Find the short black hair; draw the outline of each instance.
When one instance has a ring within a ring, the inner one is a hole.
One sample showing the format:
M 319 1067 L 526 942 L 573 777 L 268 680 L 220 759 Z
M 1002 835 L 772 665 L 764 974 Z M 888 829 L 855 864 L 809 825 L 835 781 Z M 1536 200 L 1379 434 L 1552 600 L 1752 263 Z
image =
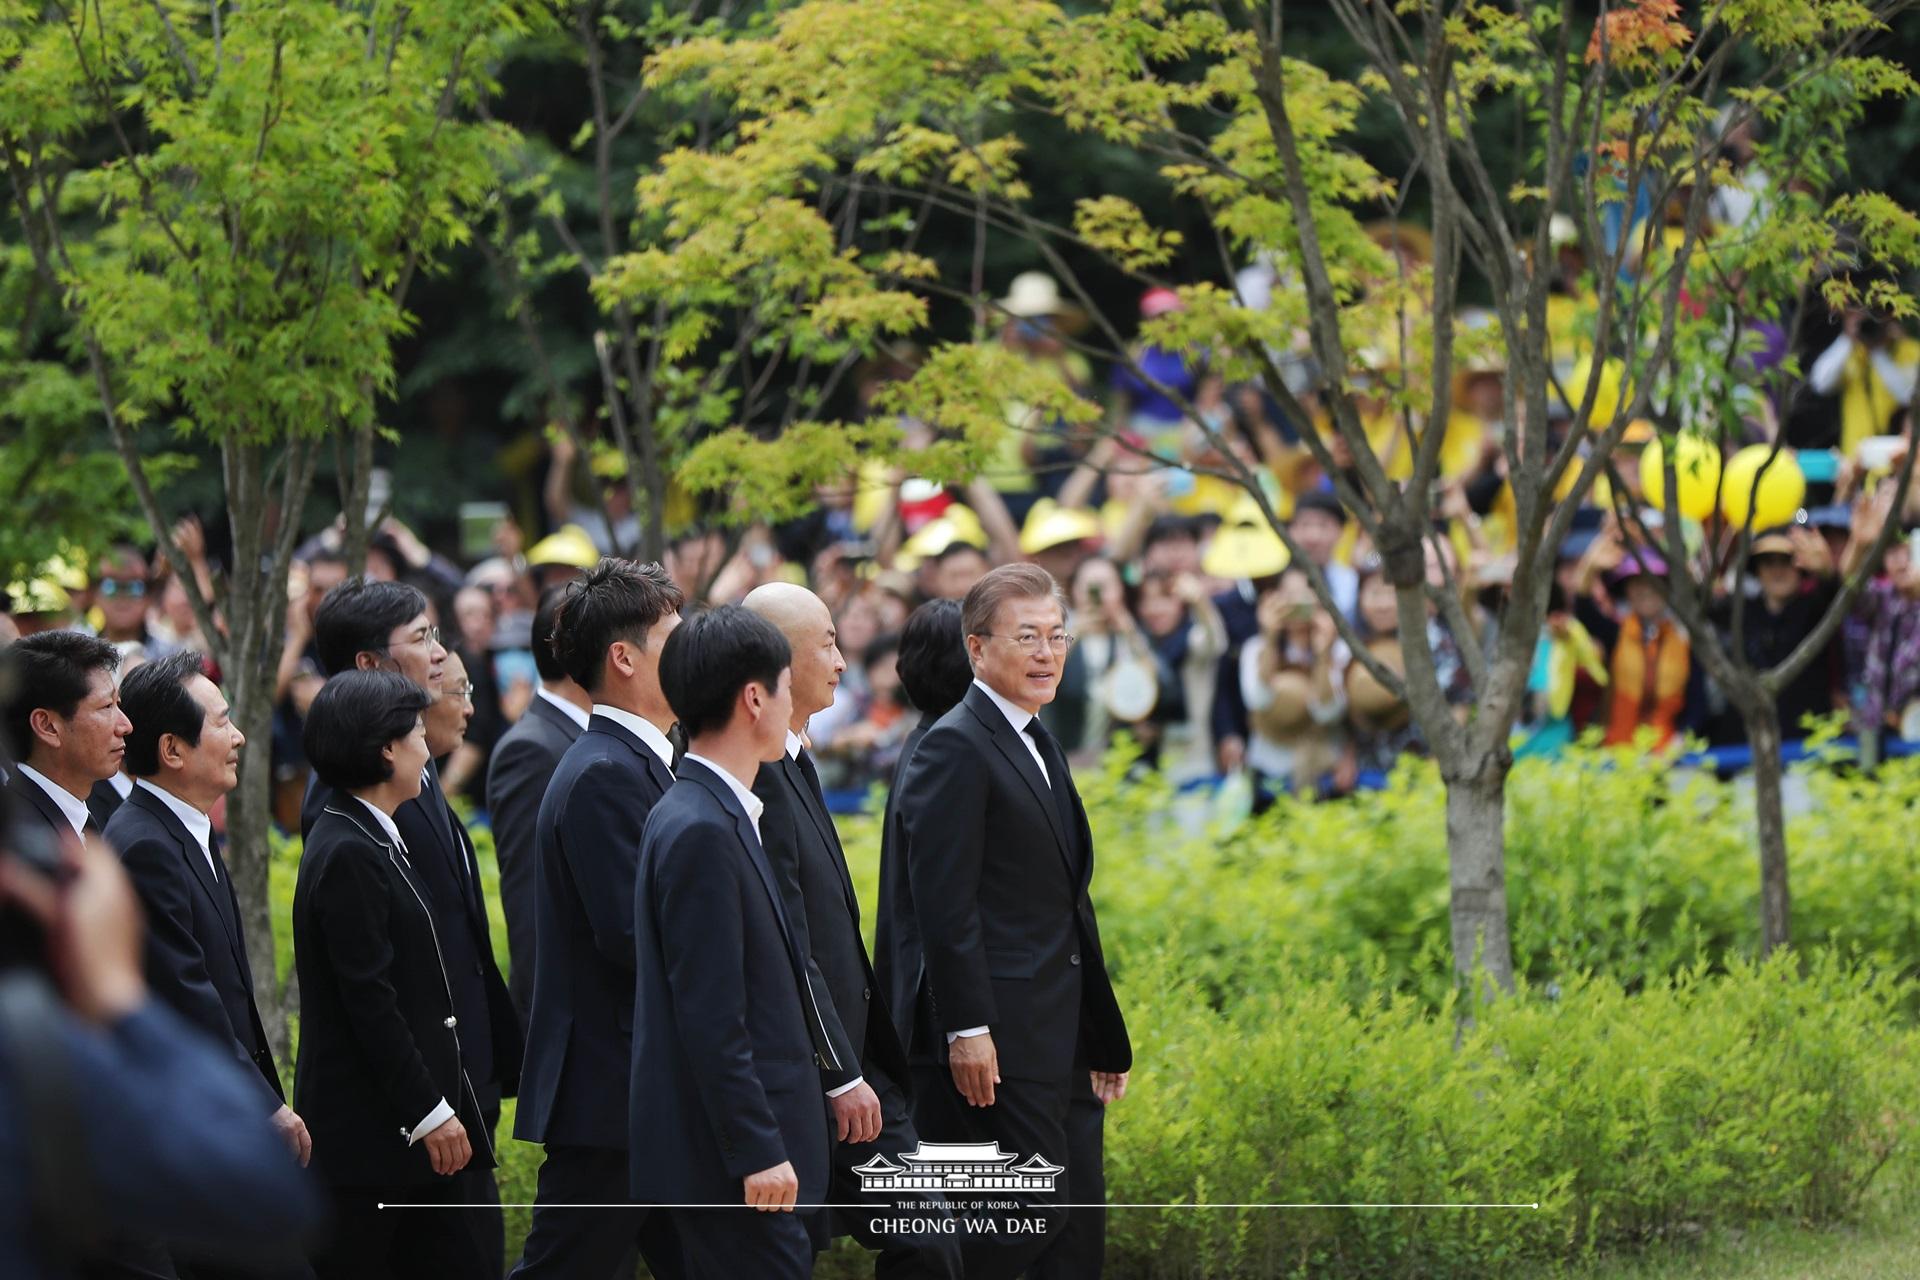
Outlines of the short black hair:
M 170 733 L 197 747 L 205 723 L 205 711 L 185 687 L 194 676 L 205 674 L 201 654 L 185 649 L 134 669 L 121 683 L 121 706 L 133 726 L 125 739 L 124 770 L 136 777 L 149 778 L 159 774 L 158 752 L 160 737 Z
M 379 785 L 391 777 L 391 767 L 381 754 L 386 746 L 406 737 L 432 701 L 428 692 L 397 672 L 378 670 L 349 670 L 328 679 L 307 711 L 302 740 L 305 753 L 321 783 L 340 792 Z
M 694 615 L 670 634 L 661 654 L 660 680 L 663 693 L 690 741 L 707 731 L 724 727 L 731 719 L 739 693 L 748 683 L 758 683 L 771 690 L 777 687 L 781 672 L 791 665 L 791 649 L 784 635 L 770 622 L 743 606 L 727 605 Z
M 1153 518 L 1142 539 L 1141 548 L 1142 553 L 1163 542 L 1179 540 L 1194 542 L 1199 541 L 1199 532 L 1191 517 L 1175 514 L 1164 514 Z
M 1293 513 L 1293 518 L 1307 512 L 1316 511 L 1329 516 L 1343 526 L 1348 522 L 1348 513 L 1335 495 L 1324 490 L 1311 490 L 1296 497 Z
M 567 677 L 567 672 L 560 662 L 554 644 L 555 623 L 559 607 L 566 594 L 566 584 L 561 584 L 550 587 L 541 593 L 532 622 L 530 644 L 538 675 L 543 682 L 556 682 Z
M 357 655 L 364 651 L 386 652 L 393 629 L 404 625 L 427 610 L 427 597 L 412 585 L 354 577 L 326 594 L 314 617 L 314 641 L 322 671 L 331 677 L 355 668 Z
M 554 619 L 552 645 L 563 672 L 591 694 L 597 693 L 603 684 L 608 649 L 619 640 L 642 647 L 651 628 L 683 605 L 685 598 L 662 565 L 606 557 L 589 573 L 566 584 Z
M 97 671 L 118 672 L 122 655 L 114 645 L 93 635 L 71 630 L 52 630 L 19 639 L 5 650 L 5 660 L 11 669 L 4 718 L 5 731 L 21 761 L 30 759 L 35 738 L 31 728 L 31 714 L 38 709 L 46 709 L 63 718 L 72 717 L 89 691 L 91 676 Z
M 929 718 L 941 717 L 964 697 L 973 677 L 963 632 L 961 602 L 939 599 L 920 605 L 909 617 L 901 633 L 897 669 L 909 703 Z
M 897 661 L 902 639 L 900 632 L 889 632 L 878 633 L 860 656 L 861 667 L 869 670 L 889 657 L 893 657 Z
M 984 560 L 989 559 L 986 550 L 973 542 L 962 540 L 955 540 L 930 557 L 933 564 L 940 565 L 957 556 L 970 553 Z

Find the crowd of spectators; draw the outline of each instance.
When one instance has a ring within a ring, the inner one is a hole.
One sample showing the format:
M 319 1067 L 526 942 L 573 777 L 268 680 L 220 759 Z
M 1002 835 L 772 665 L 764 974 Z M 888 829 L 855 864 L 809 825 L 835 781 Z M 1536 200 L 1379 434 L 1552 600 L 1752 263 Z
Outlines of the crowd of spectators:
M 1222 474 L 1246 469 L 1369 652 L 1394 669 L 1405 664 L 1395 589 L 1304 437 L 1318 432 L 1338 468 L 1353 461 L 1327 420 L 1304 339 L 1280 363 L 1309 420 L 1292 422 L 1259 384 L 1227 384 L 1200 353 L 1140 345 L 1103 374 L 1071 339 L 1087 321 L 1046 274 L 1024 273 L 997 302 L 999 344 L 1105 410 L 1097 428 L 1071 427 L 1022 402 L 1007 402 L 1005 444 L 970 484 L 943 485 L 876 461 L 817 491 L 817 507 L 799 521 L 732 529 L 702 524 L 685 494 L 671 496 L 664 563 L 689 599 L 727 603 L 776 578 L 806 582 L 832 606 L 847 667 L 832 708 L 813 719 L 810 736 L 828 789 L 852 795 L 889 776 L 915 714 L 894 670 L 901 626 L 919 601 L 958 598 L 993 565 L 1024 559 L 1049 569 L 1069 592 L 1074 644 L 1049 722 L 1075 759 L 1092 759 L 1121 732 L 1139 744 L 1142 764 L 1187 787 L 1235 777 L 1261 803 L 1281 790 L 1340 795 L 1425 747 L 1407 706 L 1363 665 L 1248 491 Z M 1887 318 L 1813 305 L 1796 339 L 1771 330 L 1752 359 L 1807 373 L 1742 400 L 1744 444 L 1778 442 L 1806 480 L 1803 503 L 1783 525 L 1756 530 L 1744 564 L 1733 564 L 1725 528 L 1689 526 L 1718 625 L 1731 643 L 1733 602 L 1744 595 L 1739 656 L 1763 669 L 1797 648 L 1886 522 L 1920 528 L 1919 508 L 1893 509 L 1890 477 L 1904 449 L 1920 344 Z M 1673 571 L 1645 536 L 1663 517 L 1642 495 L 1640 456 L 1662 433 L 1651 421 L 1632 422 L 1618 451 L 1624 506 L 1643 515 L 1623 532 L 1604 478 L 1563 543 L 1521 730 L 1521 752 L 1550 753 L 1592 728 L 1609 744 L 1667 750 L 1686 737 L 1737 744 L 1742 724 L 1704 668 L 1661 583 Z M 642 535 L 616 455 L 585 454 L 556 430 L 542 492 L 543 530 L 499 522 L 492 555 L 461 567 L 390 518 L 374 537 L 365 572 L 421 586 L 447 647 L 462 657 L 473 722 L 445 769 L 445 786 L 482 804 L 488 750 L 533 698 L 532 620 L 541 591 L 610 553 L 633 554 Z M 1464 360 L 1444 423 L 1427 575 L 1458 589 L 1470 635 L 1435 609 L 1425 623 L 1443 691 L 1466 714 L 1471 647 L 1486 645 L 1513 568 L 1517 532 L 1503 441 L 1506 367 L 1496 355 Z M 1778 693 L 1783 728 L 1795 738 L 1805 717 L 1841 713 L 1856 731 L 1886 740 L 1920 738 L 1920 571 L 1902 537 L 1871 573 L 1834 642 Z M 85 573 L 15 585 L 5 626 L 91 625 L 133 660 L 205 644 L 186 591 L 153 556 L 118 546 Z M 322 682 L 310 639 L 317 602 L 349 575 L 338 525 L 303 545 L 295 564 L 276 688 L 277 812 L 289 821 L 305 782 L 298 723 Z M 1577 317 L 1591 302 L 1591 280 L 1570 222 L 1554 218 L 1553 362 L 1574 399 L 1584 378 Z M 1390 477 L 1411 475 L 1413 438 L 1378 392 L 1393 373 L 1391 357 L 1369 350 L 1354 381 L 1370 441 Z M 1728 137 L 1733 175 L 1714 201 L 1714 232 L 1734 231 L 1770 197 L 1743 131 Z M 902 349 L 860 367 L 858 404 L 917 367 L 916 352 Z M 1421 228 L 1398 222 L 1371 228 L 1380 244 L 1414 266 L 1429 249 Z M 1265 260 L 1240 274 L 1241 301 L 1257 308 L 1290 282 Z M 204 535 L 189 521 L 175 535 L 202 583 L 211 580 Z M 1182 307 L 1178 294 L 1155 288 L 1138 301 L 1143 321 Z M 901 422 L 909 446 L 934 439 L 927 423 Z

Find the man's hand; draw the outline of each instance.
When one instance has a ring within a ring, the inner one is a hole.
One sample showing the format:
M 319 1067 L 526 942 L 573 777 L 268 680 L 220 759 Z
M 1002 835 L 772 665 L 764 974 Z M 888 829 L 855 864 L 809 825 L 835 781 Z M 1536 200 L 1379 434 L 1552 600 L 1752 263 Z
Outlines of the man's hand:
M 142 967 L 142 923 L 138 901 L 118 857 L 96 840 L 63 840 L 61 854 L 61 882 L 11 856 L 0 856 L 0 903 L 15 903 L 36 919 L 47 934 L 50 967 L 64 998 L 77 1015 L 102 1025 L 133 1012 L 147 999 Z
M 1245 740 L 1237 735 L 1232 735 L 1221 738 L 1216 748 L 1219 773 L 1230 774 L 1236 772 L 1244 761 L 1245 751 Z
M 784 1161 L 777 1166 L 748 1176 L 744 1179 L 745 1203 L 763 1212 L 792 1212 L 797 1202 L 798 1186 L 797 1175 L 790 1161 Z
M 1125 1097 L 1129 1072 L 1112 1072 L 1090 1071 L 1093 1092 L 1103 1105 L 1109 1105 Z
M 876 1092 L 863 1080 L 853 1088 L 830 1099 L 836 1127 L 836 1140 L 843 1143 L 865 1143 L 874 1141 L 879 1135 L 882 1125 L 881 1107 Z
M 991 1107 L 995 1101 L 994 1086 L 1000 1082 L 996 1049 L 990 1032 L 973 1036 L 956 1038 L 949 1046 L 949 1065 L 957 1088 L 972 1106 Z
M 427 1149 L 433 1172 L 442 1176 L 450 1176 L 458 1172 L 468 1164 L 472 1155 L 472 1148 L 465 1129 L 457 1117 L 451 1117 L 421 1140 Z
M 271 1122 L 303 1168 L 309 1165 L 312 1146 L 310 1134 L 302 1118 L 289 1107 L 283 1104 L 271 1118 Z

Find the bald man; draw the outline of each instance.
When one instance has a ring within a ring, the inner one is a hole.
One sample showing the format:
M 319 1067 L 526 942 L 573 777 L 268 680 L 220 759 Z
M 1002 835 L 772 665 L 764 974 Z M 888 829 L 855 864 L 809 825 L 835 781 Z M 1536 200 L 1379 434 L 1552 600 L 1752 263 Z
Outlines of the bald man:
M 859 906 L 841 845 L 802 735 L 809 718 L 830 705 L 845 666 L 830 611 L 814 593 L 793 584 L 772 583 L 753 590 L 744 604 L 779 628 L 791 645 L 793 714 L 783 759 L 761 767 L 752 791 L 766 805 L 760 823 L 763 847 L 775 872 L 816 1008 L 816 1058 L 834 1121 L 830 1204 L 860 1203 L 861 1178 L 853 1169 L 881 1153 L 896 1161 L 919 1145 L 908 1111 L 908 1064 L 861 936 Z M 931 1196 L 913 1213 L 900 1212 L 895 1192 L 875 1200 L 873 1211 L 841 1210 L 815 1219 L 833 1235 L 851 1235 L 865 1248 L 879 1252 L 874 1271 L 881 1279 L 934 1277 L 957 1279 L 962 1273 L 957 1237 L 931 1230 L 919 1233 L 893 1232 L 888 1227 L 934 1223 L 948 1216 L 943 1201 Z M 816 1251 L 831 1243 L 816 1232 Z

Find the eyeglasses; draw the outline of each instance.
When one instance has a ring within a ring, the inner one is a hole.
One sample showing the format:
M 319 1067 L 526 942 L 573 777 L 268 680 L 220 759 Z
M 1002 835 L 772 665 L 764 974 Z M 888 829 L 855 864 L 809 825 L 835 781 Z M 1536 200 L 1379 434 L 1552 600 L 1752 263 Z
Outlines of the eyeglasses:
M 472 686 L 469 682 L 445 687 L 444 692 L 445 696 L 472 704 Z
M 423 631 L 398 642 L 391 643 L 384 648 L 390 649 L 399 645 L 420 645 L 430 650 L 441 642 L 441 629 L 437 626 L 429 626 Z
M 1023 633 L 1013 636 L 1000 635 L 993 633 L 979 633 L 989 638 L 1007 640 L 1017 645 L 1030 656 L 1037 656 L 1049 648 L 1056 654 L 1062 654 L 1069 650 L 1077 640 L 1077 636 L 1069 633 L 1059 632 L 1044 636 L 1034 633 Z
M 98 584 L 97 591 L 102 598 L 113 598 L 124 596 L 135 599 L 144 598 L 147 593 L 147 582 L 139 580 L 128 581 L 109 579 L 105 579 Z

